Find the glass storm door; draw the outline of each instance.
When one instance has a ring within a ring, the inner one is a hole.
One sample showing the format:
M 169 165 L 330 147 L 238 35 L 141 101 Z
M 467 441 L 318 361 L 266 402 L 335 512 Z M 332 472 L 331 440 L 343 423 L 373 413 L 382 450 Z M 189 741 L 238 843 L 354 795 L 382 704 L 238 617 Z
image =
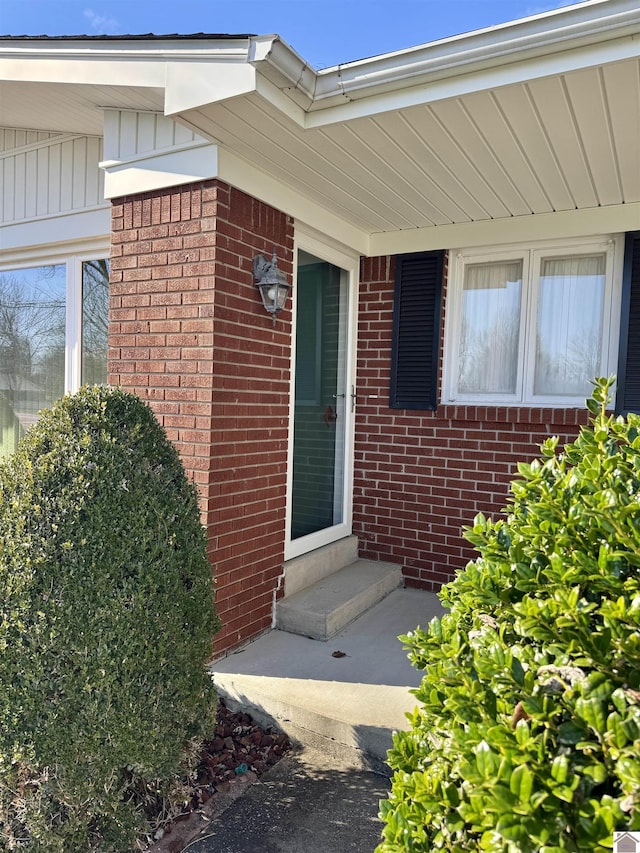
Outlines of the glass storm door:
M 345 450 L 352 410 L 351 388 L 347 389 L 348 273 L 340 268 L 303 251 L 298 252 L 297 285 L 295 387 L 293 433 L 293 473 L 291 497 L 291 522 L 290 539 L 295 550 L 304 552 L 348 533 L 342 529 L 346 522 L 345 479 Z

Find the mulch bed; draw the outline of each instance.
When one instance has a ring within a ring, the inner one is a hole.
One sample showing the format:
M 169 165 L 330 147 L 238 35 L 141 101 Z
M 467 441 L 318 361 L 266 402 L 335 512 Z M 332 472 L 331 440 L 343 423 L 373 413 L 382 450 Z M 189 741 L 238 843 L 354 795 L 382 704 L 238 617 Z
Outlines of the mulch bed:
M 287 735 L 271 730 L 265 730 L 256 723 L 248 713 L 232 712 L 226 707 L 223 700 L 219 700 L 217 725 L 212 740 L 205 741 L 201 760 L 197 772 L 197 787 L 194 791 L 193 799 L 195 809 L 214 794 L 219 786 L 250 770 L 259 776 L 275 764 L 291 746 Z
M 217 723 L 211 739 L 204 742 L 197 767 L 190 775 L 186 794 L 179 812 L 162 822 L 162 827 L 156 832 L 152 846 L 147 849 L 149 853 L 175 853 L 182 850 L 188 842 L 202 831 L 204 821 L 209 820 L 251 783 L 276 764 L 291 747 L 290 741 L 286 735 L 273 729 L 266 729 L 257 724 L 248 713 L 231 711 L 220 698 L 218 708 Z M 147 813 L 152 820 L 154 815 Z

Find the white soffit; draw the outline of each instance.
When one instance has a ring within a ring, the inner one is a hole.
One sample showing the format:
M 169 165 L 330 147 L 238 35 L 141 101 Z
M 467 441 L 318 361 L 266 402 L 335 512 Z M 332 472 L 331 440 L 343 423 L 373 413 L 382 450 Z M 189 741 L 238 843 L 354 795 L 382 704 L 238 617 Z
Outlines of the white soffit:
M 514 23 L 318 73 L 312 102 L 306 105 L 310 87 L 304 63 L 276 39 L 259 62 L 255 93 L 193 108 L 178 118 L 283 185 L 344 218 L 379 246 L 408 245 L 418 249 L 426 234 L 442 246 L 460 244 L 477 223 L 484 223 L 481 242 L 507 222 L 514 234 L 536 216 L 546 217 L 544 229 L 571 228 L 569 216 L 579 210 L 602 210 L 595 219 L 602 224 L 609 210 L 616 222 L 633 226 L 640 196 L 640 7 L 636 0 L 597 0 Z
M 164 87 L 143 88 L 135 86 L 91 86 L 76 82 L 67 84 L 30 81 L 15 81 L 7 82 L 0 79 L 0 124 L 5 127 L 49 130 L 58 132 L 101 136 L 103 132 L 103 113 L 105 109 L 164 111 Z
M 369 254 L 369 235 L 343 216 L 341 211 L 329 208 L 282 181 L 274 179 L 269 173 L 238 157 L 228 149 L 224 148 L 219 151 L 219 167 L 218 176 L 233 186 L 287 213 L 294 218 L 298 224 L 303 223 L 363 256 Z
M 640 58 L 632 59 L 450 98 L 305 130 L 258 93 L 207 106 L 182 115 L 191 127 L 291 189 L 336 213 L 364 232 L 375 234 L 629 204 L 640 201 Z

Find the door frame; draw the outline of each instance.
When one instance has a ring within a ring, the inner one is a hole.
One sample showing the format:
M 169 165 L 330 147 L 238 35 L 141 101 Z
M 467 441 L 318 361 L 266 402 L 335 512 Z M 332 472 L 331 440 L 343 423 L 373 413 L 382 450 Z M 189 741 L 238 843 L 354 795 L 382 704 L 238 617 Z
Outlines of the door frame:
M 337 243 L 319 233 L 296 223 L 294 243 L 294 285 L 292 293 L 292 330 L 290 402 L 287 466 L 287 496 L 285 546 L 285 560 L 291 559 L 348 536 L 352 533 L 355 411 L 351 411 L 351 389 L 355 387 L 358 288 L 360 255 Z M 345 411 L 343 504 L 342 523 L 293 540 L 291 535 L 295 386 L 297 293 L 298 253 L 301 249 L 341 269 L 346 276 L 347 290 L 345 389 Z

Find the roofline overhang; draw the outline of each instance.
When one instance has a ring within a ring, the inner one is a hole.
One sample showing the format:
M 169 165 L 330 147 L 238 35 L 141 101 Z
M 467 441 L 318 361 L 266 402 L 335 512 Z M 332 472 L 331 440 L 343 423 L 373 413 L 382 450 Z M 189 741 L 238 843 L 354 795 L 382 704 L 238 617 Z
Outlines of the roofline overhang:
M 252 37 L 223 37 L 214 41 L 189 38 L 186 42 L 179 39 L 114 39 L 97 41 L 70 37 L 46 41 L 31 38 L 19 39 L 0 38 L 0 82 L 38 82 L 60 84 L 82 84 L 88 86 L 122 86 L 128 88 L 165 88 L 167 83 L 167 67 L 192 63 L 218 63 L 247 66 Z
M 314 100 L 316 109 L 334 97 L 337 87 L 352 100 L 375 92 L 378 86 L 393 87 L 398 84 L 404 87 L 409 83 L 415 85 L 455 73 L 459 68 L 468 71 L 494 67 L 498 64 L 544 56 L 626 36 L 639 36 L 640 8 L 636 0 L 589 0 L 584 2 L 495 26 L 454 36 L 411 48 L 319 71 Z
M 249 36 L 190 36 L 93 39 L 85 37 L 44 39 L 38 37 L 0 38 L 0 79 L 79 83 L 77 63 L 84 60 L 82 83 L 165 89 L 165 114 L 179 118 L 181 112 L 256 92 L 305 129 L 502 85 L 640 55 L 640 7 L 637 0 L 589 0 L 572 6 L 402 50 L 317 71 L 277 35 Z M 225 75 L 212 75 L 212 63 L 225 66 Z
M 296 105 L 286 112 L 302 127 L 311 128 L 488 88 L 625 59 L 640 54 L 640 7 L 637 0 L 591 0 L 519 20 L 315 72 L 285 43 L 278 39 L 262 46 L 260 75 Z M 266 85 L 259 92 L 271 100 L 277 100 Z

